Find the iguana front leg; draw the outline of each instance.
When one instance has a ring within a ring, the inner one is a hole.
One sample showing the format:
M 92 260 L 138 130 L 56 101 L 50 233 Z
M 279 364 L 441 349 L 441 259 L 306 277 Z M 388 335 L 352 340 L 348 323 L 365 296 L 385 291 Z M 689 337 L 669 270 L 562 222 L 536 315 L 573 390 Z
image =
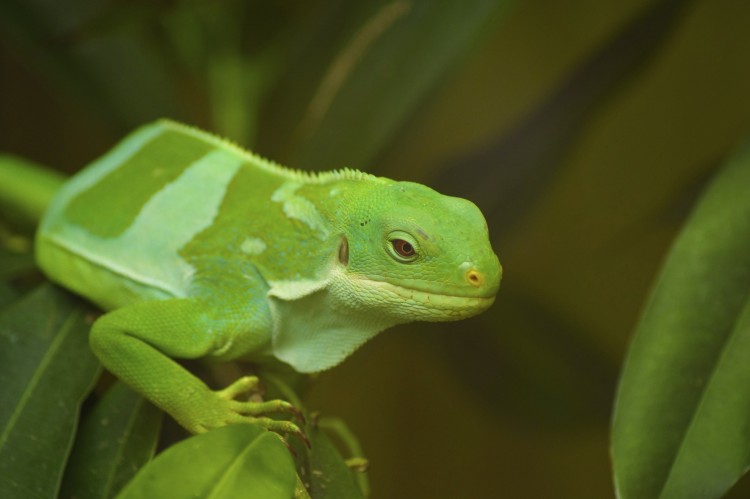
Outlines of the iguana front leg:
M 168 413 L 180 424 L 192 433 L 200 433 L 232 423 L 255 423 L 275 432 L 298 435 L 305 441 L 305 436 L 294 423 L 287 421 L 275 421 L 262 415 L 274 412 L 300 414 L 291 404 L 282 400 L 256 402 L 237 400 L 241 396 L 257 389 L 258 380 L 254 377 L 242 377 L 225 389 L 214 391 L 171 358 L 194 359 L 204 357 L 226 348 L 235 340 L 237 325 L 230 320 L 234 315 L 231 310 L 223 310 L 219 313 L 210 313 L 214 308 L 203 300 L 194 298 L 142 302 L 107 313 L 94 323 L 90 337 L 91 347 L 106 368 L 153 403 Z M 245 332 L 241 336 L 245 342 L 253 336 Z

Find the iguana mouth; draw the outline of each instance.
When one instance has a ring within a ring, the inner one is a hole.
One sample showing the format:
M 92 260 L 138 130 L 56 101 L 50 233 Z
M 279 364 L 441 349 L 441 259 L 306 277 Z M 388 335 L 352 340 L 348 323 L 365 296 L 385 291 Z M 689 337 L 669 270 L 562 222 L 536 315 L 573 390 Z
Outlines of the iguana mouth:
M 354 280 L 359 282 L 360 286 L 377 289 L 381 295 L 390 296 L 395 299 L 388 300 L 391 307 L 399 309 L 404 313 L 413 314 L 415 320 L 458 320 L 479 314 L 493 304 L 496 296 L 484 297 L 435 293 L 397 285 L 384 281 L 359 277 Z

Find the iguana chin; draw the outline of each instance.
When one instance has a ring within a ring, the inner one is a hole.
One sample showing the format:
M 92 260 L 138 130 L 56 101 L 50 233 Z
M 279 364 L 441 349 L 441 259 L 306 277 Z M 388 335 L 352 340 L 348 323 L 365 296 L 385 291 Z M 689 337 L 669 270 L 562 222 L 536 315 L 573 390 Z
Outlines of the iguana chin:
M 234 422 L 255 422 L 275 431 L 300 433 L 293 423 L 260 417 L 271 411 L 295 411 L 287 401 L 240 401 L 237 397 L 255 388 L 258 379 L 244 376 L 223 390 L 213 391 L 173 360 L 203 358 L 256 360 L 275 358 L 303 373 L 318 372 L 337 365 L 372 336 L 391 326 L 411 321 L 452 321 L 476 315 L 492 304 L 500 282 L 501 266 L 491 247 L 486 222 L 477 207 L 467 200 L 445 196 L 417 183 L 399 182 L 348 169 L 312 175 L 280 167 L 207 133 L 165 119 L 136 130 L 109 152 L 66 182 L 57 192 L 43 217 L 36 238 L 36 259 L 50 279 L 108 310 L 93 324 L 89 343 L 105 367 L 196 434 Z

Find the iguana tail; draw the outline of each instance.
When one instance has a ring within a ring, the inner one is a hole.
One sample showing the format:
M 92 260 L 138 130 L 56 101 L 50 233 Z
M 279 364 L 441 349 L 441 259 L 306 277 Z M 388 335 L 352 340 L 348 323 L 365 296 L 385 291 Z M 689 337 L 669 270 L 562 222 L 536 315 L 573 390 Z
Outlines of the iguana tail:
M 17 157 L 9 155 L 0 155 L 0 211 L 13 219 L 28 223 L 37 224 L 52 198 L 65 179 L 63 175 L 33 162 Z

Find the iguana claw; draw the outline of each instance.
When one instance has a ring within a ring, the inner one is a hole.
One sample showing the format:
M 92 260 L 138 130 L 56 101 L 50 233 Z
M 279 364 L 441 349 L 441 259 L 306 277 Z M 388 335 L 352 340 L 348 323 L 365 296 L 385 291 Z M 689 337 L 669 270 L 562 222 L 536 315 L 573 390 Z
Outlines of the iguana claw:
M 290 414 L 300 425 L 304 425 L 305 421 L 301 411 L 289 402 L 278 399 L 263 401 L 234 400 L 238 396 L 251 392 L 258 392 L 260 383 L 256 376 L 245 376 L 238 379 L 226 388 L 213 392 L 214 396 L 218 398 L 221 402 L 223 416 L 219 416 L 219 420 L 211 424 L 200 425 L 198 433 L 206 431 L 212 427 L 235 423 L 245 423 L 256 424 L 281 435 L 293 435 L 300 439 L 310 449 L 310 441 L 298 425 L 291 421 L 275 420 L 265 416 L 270 413 L 283 413 Z

